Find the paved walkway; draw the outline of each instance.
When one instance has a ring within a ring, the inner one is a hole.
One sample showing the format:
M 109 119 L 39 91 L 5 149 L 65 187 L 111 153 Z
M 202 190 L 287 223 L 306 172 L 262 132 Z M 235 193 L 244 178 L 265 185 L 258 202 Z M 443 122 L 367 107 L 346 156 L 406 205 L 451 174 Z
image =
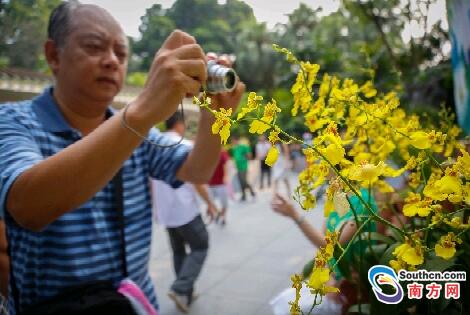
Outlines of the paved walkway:
M 301 270 L 305 262 L 314 255 L 315 249 L 304 237 L 292 221 L 278 215 L 271 210 L 269 204 L 271 191 L 263 191 L 258 193 L 256 202 L 239 203 L 234 201 L 230 203 L 228 219 L 225 227 L 213 224 L 208 225 L 210 237 L 210 251 L 202 273 L 197 282 L 196 291 L 201 295 L 193 304 L 190 311 L 191 315 L 267 315 L 272 314 L 268 301 L 279 292 L 290 285 L 290 275 Z M 160 226 L 155 226 L 150 269 L 152 277 L 155 282 L 161 308 L 160 315 L 172 315 L 181 314 L 166 294 L 174 276 L 168 238 L 165 230 Z M 321 209 L 309 213 L 308 219 L 311 223 L 320 228 L 323 222 Z M 295 177 L 290 183 L 295 184 Z

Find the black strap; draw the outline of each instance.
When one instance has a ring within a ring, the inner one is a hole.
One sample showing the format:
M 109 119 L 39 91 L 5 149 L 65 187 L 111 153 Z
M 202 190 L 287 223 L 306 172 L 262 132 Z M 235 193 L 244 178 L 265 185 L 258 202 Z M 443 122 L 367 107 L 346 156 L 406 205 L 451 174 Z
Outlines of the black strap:
M 124 210 L 123 195 L 123 190 L 122 169 L 120 169 L 117 174 L 113 177 L 112 181 L 114 188 L 114 199 L 115 207 L 117 212 L 119 229 L 120 235 L 121 259 L 122 275 L 123 273 L 124 278 L 128 278 L 128 273 L 126 255 L 125 230 Z M 13 267 L 11 251 L 11 247 L 7 243 L 7 249 L 8 255 L 10 259 L 10 279 L 11 289 L 14 301 L 14 306 L 17 314 L 19 314 L 19 293 L 13 271 Z
M 124 278 L 128 278 L 128 273 L 126 255 L 125 229 L 124 209 L 123 196 L 123 187 L 122 170 L 121 168 L 112 180 L 114 187 L 114 202 L 118 217 L 118 222 L 120 234 L 121 257 L 121 261 L 122 271 Z

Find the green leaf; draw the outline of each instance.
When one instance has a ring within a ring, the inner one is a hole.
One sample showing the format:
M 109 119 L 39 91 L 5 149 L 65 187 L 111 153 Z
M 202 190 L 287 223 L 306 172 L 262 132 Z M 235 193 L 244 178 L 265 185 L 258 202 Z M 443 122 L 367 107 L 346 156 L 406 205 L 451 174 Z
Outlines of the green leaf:
M 390 245 L 396 242 L 395 241 L 395 240 L 388 236 L 375 232 L 366 232 L 364 233 L 363 234 L 365 239 L 367 240 L 371 239 L 370 240 L 382 242 Z
M 302 275 L 304 279 L 308 278 L 312 272 L 313 271 L 314 261 L 313 259 L 311 260 L 305 264 L 302 271 Z
M 440 257 L 438 257 L 433 254 L 432 254 L 430 259 L 429 259 L 425 262 L 424 269 L 428 270 L 429 271 L 443 271 L 448 269 L 455 264 L 455 259 L 446 260 Z
M 368 255 L 372 255 L 371 250 L 372 247 L 372 251 L 378 256 L 382 256 L 382 255 L 387 248 L 389 246 L 386 244 L 373 244 L 375 245 L 367 246 L 365 249 L 365 254 Z
M 397 243 L 396 243 L 392 245 L 385 251 L 380 260 L 380 263 L 388 266 L 390 260 L 394 259 L 393 253 L 394 249 L 400 245 Z
M 361 306 L 361 313 L 364 314 L 370 314 L 370 304 L 355 304 L 356 305 L 352 305 L 348 310 L 347 314 L 352 313 L 359 313 L 359 305 Z

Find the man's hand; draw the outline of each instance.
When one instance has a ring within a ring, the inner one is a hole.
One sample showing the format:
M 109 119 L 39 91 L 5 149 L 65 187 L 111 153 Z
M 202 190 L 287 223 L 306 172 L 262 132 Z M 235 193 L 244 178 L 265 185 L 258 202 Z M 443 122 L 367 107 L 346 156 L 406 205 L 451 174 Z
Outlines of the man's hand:
M 211 100 L 213 109 L 226 108 L 226 109 L 231 108 L 235 113 L 237 107 L 240 102 L 246 87 L 244 83 L 238 80 L 237 84 L 235 88 L 232 92 L 213 94 L 210 95 Z M 216 60 L 218 64 L 223 65 L 227 67 L 232 67 L 232 62 L 229 57 L 230 56 L 224 55 L 218 56 L 213 53 L 207 53 L 207 60 Z
M 151 122 L 152 125 L 168 118 L 174 113 L 184 97 L 188 95 L 197 95 L 201 88 L 202 83 L 206 81 L 207 77 L 206 57 L 201 47 L 197 44 L 195 39 L 187 33 L 177 30 L 171 33 L 155 56 L 153 61 L 143 90 L 135 101 L 135 108 L 133 112 L 137 117 L 146 122 Z M 129 112 L 134 108 L 131 105 Z
M 218 210 L 212 202 L 208 204 L 207 211 L 207 216 L 210 218 L 209 223 L 211 223 L 217 216 L 219 212 Z

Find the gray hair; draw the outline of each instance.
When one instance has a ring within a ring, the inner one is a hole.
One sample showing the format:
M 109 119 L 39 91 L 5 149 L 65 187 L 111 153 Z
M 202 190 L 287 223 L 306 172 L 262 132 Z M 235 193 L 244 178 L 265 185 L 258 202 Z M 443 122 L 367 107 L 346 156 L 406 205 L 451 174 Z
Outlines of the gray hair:
M 72 0 L 67 2 L 63 2 L 55 8 L 53 10 L 50 15 L 49 19 L 48 30 L 48 38 L 54 41 L 59 48 L 62 48 L 65 44 L 66 38 L 70 32 L 71 28 L 71 22 L 72 12 L 81 5 L 80 1 Z

